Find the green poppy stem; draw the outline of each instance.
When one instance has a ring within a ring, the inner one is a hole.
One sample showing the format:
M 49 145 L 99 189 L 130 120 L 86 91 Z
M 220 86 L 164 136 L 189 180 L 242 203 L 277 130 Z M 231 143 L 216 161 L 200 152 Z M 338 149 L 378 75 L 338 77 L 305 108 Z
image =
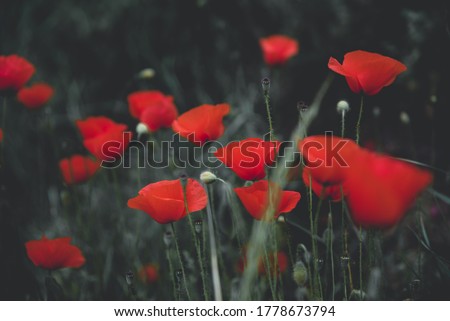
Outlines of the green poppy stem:
M 359 144 L 360 136 L 360 127 L 362 118 L 363 110 L 364 100 L 364 96 L 362 93 L 361 98 L 359 114 L 356 126 L 356 143 Z
M 187 298 L 190 302 L 191 299 L 187 283 L 187 281 L 184 266 L 182 259 L 181 253 L 179 248 L 178 239 L 177 239 L 175 227 L 173 221 L 171 224 L 171 227 L 175 243 L 176 251 L 180 265 L 183 279 L 184 284 Z
M 210 242 L 211 264 L 211 268 L 213 283 L 214 297 L 215 301 L 222 301 L 222 295 L 221 282 L 219 272 L 219 268 L 217 248 L 214 227 L 213 220 L 213 216 L 211 204 L 210 199 L 211 201 L 211 194 L 207 185 L 206 187 L 208 199 L 207 208 L 207 215 L 209 235 Z

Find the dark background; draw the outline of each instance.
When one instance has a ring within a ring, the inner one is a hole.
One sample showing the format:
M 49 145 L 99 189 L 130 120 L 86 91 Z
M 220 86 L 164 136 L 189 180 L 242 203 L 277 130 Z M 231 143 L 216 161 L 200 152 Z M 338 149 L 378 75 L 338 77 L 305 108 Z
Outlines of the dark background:
M 53 0 L 14 1 L 2 0 L 0 4 L 0 55 L 16 53 L 25 57 L 35 65 L 37 70 L 33 80 L 43 80 L 55 86 L 56 94 L 50 107 L 38 115 L 29 115 L 18 105 L 9 107 L 7 130 L 21 131 L 22 135 L 10 138 L 10 167 L 0 173 L 0 299 L 21 299 L 34 298 L 35 279 L 26 262 L 23 243 L 30 238 L 33 226 L 49 220 L 48 188 L 59 183 L 57 159 L 83 150 L 72 124 L 76 118 L 104 114 L 136 126 L 127 112 L 126 95 L 137 88 L 150 87 L 173 95 L 180 112 L 203 103 L 230 102 L 232 106 L 249 104 L 264 118 L 263 97 L 246 91 L 248 85 L 259 88 L 261 78 L 269 75 L 272 79 L 273 106 L 276 130 L 281 137 L 287 137 L 297 122 L 297 101 L 308 104 L 329 72 L 327 64 L 330 55 L 341 61 L 344 53 L 358 49 L 376 52 L 398 59 L 407 65 L 408 71 L 400 76 L 396 82 L 376 96 L 367 98 L 362 137 L 363 141 L 393 155 L 409 158 L 447 170 L 450 158 L 448 124 L 450 61 L 449 5 L 447 1 L 313 0 L 250 1 L 166 0 Z M 348 99 L 351 108 L 347 124 L 355 123 L 359 100 L 348 88 L 343 78 L 337 75 L 324 103 L 319 117 L 314 123 L 310 133 L 317 133 L 332 129 L 338 132 L 340 124 L 335 108 L 337 100 Z M 280 33 L 299 39 L 301 52 L 280 70 L 269 71 L 264 65 L 258 41 L 260 37 Z M 34 137 L 34 126 L 51 115 L 58 138 L 55 153 L 49 136 Z M 156 77 L 146 84 L 138 80 L 136 74 L 148 66 L 156 71 Z M 437 174 L 435 187 L 445 193 L 448 189 L 445 175 Z M 409 113 L 411 124 L 405 126 L 398 118 L 401 111 Z M 371 111 L 376 105 L 381 108 L 380 118 L 374 118 Z M 429 101 L 432 94 L 438 99 L 435 103 Z M 348 135 L 353 136 L 353 128 L 348 126 Z M 45 175 L 34 175 L 39 168 Z

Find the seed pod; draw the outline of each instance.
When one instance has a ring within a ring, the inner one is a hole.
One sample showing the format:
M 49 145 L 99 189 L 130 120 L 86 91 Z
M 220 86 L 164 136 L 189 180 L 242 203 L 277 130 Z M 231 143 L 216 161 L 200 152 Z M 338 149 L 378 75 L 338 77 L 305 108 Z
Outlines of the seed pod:
M 308 277 L 308 273 L 307 269 L 305 265 L 302 261 L 297 261 L 294 266 L 293 269 L 293 273 L 292 275 L 293 279 L 298 286 L 303 286 L 306 284 Z

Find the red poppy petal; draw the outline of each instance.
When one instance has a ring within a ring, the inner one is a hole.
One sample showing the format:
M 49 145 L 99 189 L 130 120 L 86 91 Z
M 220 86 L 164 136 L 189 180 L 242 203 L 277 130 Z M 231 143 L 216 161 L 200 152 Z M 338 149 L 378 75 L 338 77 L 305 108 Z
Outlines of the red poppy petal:
M 205 208 L 208 202 L 207 195 L 202 185 L 197 181 L 193 179 L 189 178 L 187 183 L 186 190 L 186 198 L 189 212 L 194 212 L 199 211 Z
M 280 213 L 288 213 L 292 211 L 296 206 L 300 200 L 301 196 L 300 193 L 293 191 L 283 191 L 282 193 L 280 202 L 278 206 L 278 212 L 276 216 L 279 216 Z

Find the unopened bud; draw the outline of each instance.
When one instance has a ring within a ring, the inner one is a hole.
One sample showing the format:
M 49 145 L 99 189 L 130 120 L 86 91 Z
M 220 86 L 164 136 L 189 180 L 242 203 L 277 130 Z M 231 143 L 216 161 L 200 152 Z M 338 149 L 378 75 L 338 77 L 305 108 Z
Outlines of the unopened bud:
M 340 100 L 337 104 L 337 111 L 339 114 L 346 113 L 350 110 L 348 102 L 344 100 Z
M 285 223 L 286 221 L 286 219 L 284 215 L 280 215 L 277 220 L 279 223 Z
M 215 182 L 217 178 L 217 176 L 211 172 L 209 171 L 205 171 L 200 174 L 200 180 L 205 184 L 210 184 Z
M 263 91 L 269 91 L 270 89 L 270 83 L 271 83 L 269 78 L 266 77 L 261 80 L 261 82 Z
M 410 119 L 409 115 L 405 112 L 401 112 L 400 115 L 400 121 L 404 124 L 408 124 L 410 123 Z
M 150 79 L 154 77 L 155 75 L 155 71 L 151 68 L 145 68 L 138 73 L 138 77 L 141 79 Z
M 305 265 L 302 261 L 297 261 L 294 266 L 293 269 L 293 276 L 292 274 L 293 279 L 298 286 L 304 286 L 308 278 L 308 273 L 307 269 Z
M 140 122 L 136 127 L 136 131 L 138 135 L 138 137 L 143 136 L 141 135 L 147 134 L 149 133 L 149 129 L 147 125 L 143 123 Z

